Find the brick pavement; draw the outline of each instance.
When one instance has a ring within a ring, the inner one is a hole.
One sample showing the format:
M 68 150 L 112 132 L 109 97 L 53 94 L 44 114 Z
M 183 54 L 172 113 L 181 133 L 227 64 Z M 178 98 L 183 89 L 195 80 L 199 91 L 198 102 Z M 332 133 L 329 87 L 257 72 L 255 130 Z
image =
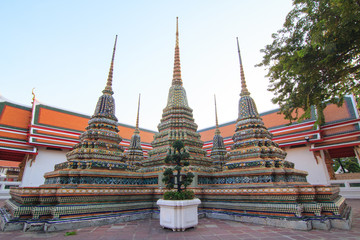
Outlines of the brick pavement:
M 348 204 L 353 207 L 353 225 L 351 231 L 333 229 L 329 231 L 314 230 L 308 231 L 302 231 L 251 224 L 229 221 L 205 218 L 199 220 L 198 227 L 189 229 L 184 232 L 174 232 L 168 229 L 162 229 L 159 224 L 159 220 L 155 219 L 151 219 L 94 227 L 63 231 L 52 233 L 40 233 L 16 231 L 12 232 L 0 232 L 0 240 L 21 239 L 45 239 L 58 240 L 62 239 L 71 240 L 110 240 L 114 239 L 125 240 L 140 240 L 144 239 L 149 240 L 153 239 L 160 240 L 175 240 L 179 239 L 204 240 L 230 240 L 234 239 L 255 240 L 259 239 L 274 240 L 307 240 L 309 239 L 320 240 L 324 239 L 329 240 L 333 239 L 350 240 L 360 239 L 360 199 L 358 200 L 347 200 Z M 71 232 L 75 231 L 76 235 L 65 236 L 66 232 Z M 0 201 L 1 206 L 4 201 Z

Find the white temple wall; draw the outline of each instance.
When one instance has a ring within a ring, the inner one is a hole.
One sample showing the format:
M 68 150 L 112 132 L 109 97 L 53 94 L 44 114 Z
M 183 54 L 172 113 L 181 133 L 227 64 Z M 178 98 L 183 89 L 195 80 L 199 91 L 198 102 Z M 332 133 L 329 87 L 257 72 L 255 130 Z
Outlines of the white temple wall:
M 44 175 L 46 173 L 54 170 L 54 166 L 59 163 L 66 162 L 66 156 L 65 154 L 69 151 L 64 149 L 60 150 L 50 150 L 43 147 L 38 147 L 38 154 L 35 160 L 33 161 L 28 160 L 25 167 L 22 180 L 21 187 L 36 187 L 43 184 L 45 180 Z
M 313 154 L 313 152 L 309 151 L 309 146 L 302 147 L 292 148 L 289 147 L 285 148 L 287 155 L 286 160 L 295 163 L 295 169 L 307 171 L 308 173 L 307 179 L 310 184 L 323 184 L 328 185 L 330 184 L 330 180 L 325 163 L 323 153 L 321 153 L 321 158 L 319 158 L 317 162 Z

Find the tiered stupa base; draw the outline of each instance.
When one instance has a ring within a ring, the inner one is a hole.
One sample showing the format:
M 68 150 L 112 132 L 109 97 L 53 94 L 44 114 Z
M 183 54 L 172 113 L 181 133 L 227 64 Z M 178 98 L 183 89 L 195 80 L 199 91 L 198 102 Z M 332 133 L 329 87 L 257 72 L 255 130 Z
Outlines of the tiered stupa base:
M 0 225 L 3 231 L 19 230 L 32 231 L 54 231 L 121 222 L 154 217 L 158 217 L 159 212 L 155 202 L 160 198 L 166 189 L 161 187 L 162 171 L 142 173 L 125 170 L 93 169 L 68 169 L 66 164 L 56 166 L 57 170 L 46 174 L 46 184 L 39 187 L 11 188 L 12 199 L 6 201 L 5 208 L 1 210 Z M 262 168 L 228 170 L 220 172 L 195 172 L 195 181 L 192 187 L 202 203 L 199 207 L 199 216 L 254 223 L 304 230 L 337 228 L 344 229 L 351 229 L 351 208 L 346 205 L 344 198 L 339 195 L 339 188 L 320 185 L 311 185 L 306 182 L 306 172 L 290 168 Z
M 290 228 L 302 230 L 339 228 L 342 229 L 351 229 L 351 207 L 347 206 L 343 197 L 338 195 L 338 189 L 327 186 L 321 186 L 305 185 L 292 187 L 286 186 L 252 187 L 220 188 L 210 188 L 204 189 L 202 197 L 202 208 L 200 212 L 203 212 L 207 217 L 244 222 L 249 222 L 280 227 Z
M 46 184 L 39 187 L 33 187 L 15 188 L 10 191 L 12 199 L 6 201 L 0 220 L 0 226 L 3 231 L 17 230 L 22 229 L 25 231 L 56 231 L 66 229 L 74 229 L 82 227 L 101 225 L 147 218 L 151 217 L 154 210 L 154 190 L 158 185 L 158 174 L 142 174 L 130 171 L 111 170 L 99 169 L 59 169 L 46 175 Z
M 18 189 L 19 197 L 15 200 L 14 198 L 6 201 L 6 206 L 7 212 L 2 209 L 1 224 L 1 229 L 4 231 L 18 230 L 29 231 L 55 231 L 108 224 L 141 219 L 150 218 L 153 211 L 153 189 L 150 187 L 124 187 L 116 186 L 108 187 L 98 187 L 56 188 L 26 188 Z M 54 201 L 50 203 L 46 202 L 47 197 L 51 197 Z
M 345 199 L 339 195 L 339 187 L 319 185 L 312 185 L 306 182 L 306 177 L 307 173 L 303 171 L 290 168 L 294 166 L 290 164 L 287 168 L 269 168 L 265 167 L 253 168 L 239 168 L 210 174 L 204 173 L 197 176 L 198 181 L 198 185 L 202 190 L 201 195 L 202 207 L 200 212 L 204 213 L 207 217 L 263 224 L 267 225 L 305 230 L 316 229 L 330 229 L 331 227 L 345 229 L 351 229 L 351 208 L 346 204 Z
M 3 231 L 19 230 L 30 231 L 44 231 L 48 232 L 92 226 L 102 225 L 148 218 L 157 218 L 159 213 L 155 203 L 165 190 L 152 186 L 115 186 L 101 186 L 55 187 L 21 188 L 12 190 L 13 199 L 6 201 L 5 209 L 1 208 L 0 226 Z M 351 208 L 347 206 L 343 197 L 338 195 L 339 189 L 335 187 L 306 185 L 298 186 L 284 186 L 273 184 L 266 186 L 250 187 L 229 184 L 221 186 L 210 186 L 193 188 L 202 203 L 199 207 L 199 216 L 213 218 L 260 224 L 301 230 L 322 229 L 327 230 L 331 228 L 350 229 L 352 220 Z

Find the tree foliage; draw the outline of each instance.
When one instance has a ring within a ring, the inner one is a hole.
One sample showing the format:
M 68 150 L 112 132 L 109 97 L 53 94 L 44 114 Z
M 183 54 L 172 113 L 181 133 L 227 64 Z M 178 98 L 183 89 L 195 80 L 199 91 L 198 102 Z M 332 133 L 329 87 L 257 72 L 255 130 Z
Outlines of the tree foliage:
M 343 102 L 345 94 L 354 94 L 358 99 L 360 92 L 360 59 L 359 55 L 360 45 L 360 0 L 293 0 L 294 7 L 288 14 L 282 29 L 272 35 L 274 41 L 261 50 L 264 54 L 262 62 L 257 66 L 264 66 L 268 68 L 268 76 L 270 80 L 269 90 L 275 93 L 273 103 L 280 105 L 280 110 L 289 121 L 305 119 L 311 116 L 311 106 L 315 106 L 318 114 L 318 119 L 317 123 L 321 124 L 325 121 L 323 111 L 327 103 L 334 103 L 340 106 Z M 305 113 L 299 114 L 299 108 L 304 109 Z
M 333 168 L 335 172 L 339 170 L 340 167 L 340 172 L 347 173 L 349 173 L 360 172 L 360 167 L 359 165 L 356 157 L 347 157 L 343 158 L 337 158 L 332 160 L 334 161 Z
M 181 174 L 182 167 L 189 166 L 189 162 L 185 160 L 188 159 L 190 155 L 185 149 L 183 142 L 177 139 L 172 145 L 172 147 L 169 152 L 165 159 L 165 163 L 171 163 L 175 165 L 173 168 L 166 168 L 164 172 L 164 176 L 162 180 L 166 185 L 167 188 L 170 189 L 174 188 L 176 184 L 177 193 L 179 193 L 183 190 L 182 186 L 184 186 L 184 189 L 191 184 L 194 176 L 193 173 L 189 172 L 186 174 Z

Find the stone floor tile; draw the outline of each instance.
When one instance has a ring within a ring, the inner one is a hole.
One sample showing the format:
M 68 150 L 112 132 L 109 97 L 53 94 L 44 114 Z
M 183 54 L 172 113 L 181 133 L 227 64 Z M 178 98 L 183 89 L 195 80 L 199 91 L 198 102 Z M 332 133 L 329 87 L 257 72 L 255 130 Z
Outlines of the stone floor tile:
M 167 237 L 165 236 L 149 236 L 149 238 L 147 239 L 152 240 L 167 240 Z
M 168 236 L 167 239 L 174 240 L 185 240 L 185 237 L 183 236 L 177 236 L 173 235 L 175 236 Z
M 258 239 L 260 240 L 290 240 L 292 239 L 285 236 L 281 236 L 279 237 L 264 237 Z
M 251 237 L 247 238 L 240 238 L 240 240 L 259 240 L 259 238 L 256 238 Z
M 204 226 L 207 228 L 214 228 L 219 227 L 215 224 L 205 224 Z
M 105 240 L 126 239 L 124 238 L 120 238 L 119 234 L 120 236 L 121 234 L 119 233 L 107 233 L 102 236 L 98 238 L 100 239 L 98 240 Z M 128 239 L 130 239 L 130 240 L 134 238 L 132 236 L 128 236 L 127 240 Z M 74 240 L 71 238 L 67 238 L 64 240 Z M 84 240 L 86 240 L 85 238 Z
M 184 236 L 184 239 L 187 240 L 203 240 L 208 238 L 203 238 L 201 235 L 197 236 L 198 235 L 194 235 L 192 236 Z M 217 238 L 216 240 L 218 240 Z
M 250 237 L 255 237 L 259 238 L 270 237 L 265 233 L 252 233 L 248 235 L 252 236 Z
M 238 240 L 241 238 L 239 236 L 233 235 L 220 235 L 222 236 L 217 236 L 222 240 Z
M 304 236 L 298 235 L 293 235 L 295 236 L 291 236 L 287 237 L 287 239 L 296 240 L 302 240 L 315 239 L 319 237 L 319 236 L 314 237 L 316 238 L 309 238 Z
M 217 236 L 208 236 L 204 237 L 206 236 L 201 236 L 201 240 L 218 240 L 222 239 Z M 192 237 L 187 238 L 190 240 L 191 238 Z
M 229 233 L 234 234 L 242 234 L 247 232 L 239 229 L 234 229 L 236 230 L 229 230 Z

